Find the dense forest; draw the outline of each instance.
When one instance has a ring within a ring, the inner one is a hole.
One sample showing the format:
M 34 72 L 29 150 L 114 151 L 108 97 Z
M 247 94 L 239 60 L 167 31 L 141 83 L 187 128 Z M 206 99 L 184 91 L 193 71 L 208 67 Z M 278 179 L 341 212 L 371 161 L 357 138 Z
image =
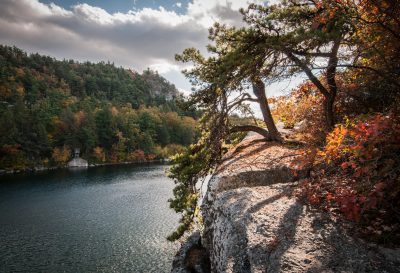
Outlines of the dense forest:
M 182 111 L 178 106 L 184 99 L 174 86 L 156 72 L 147 69 L 142 74 L 116 66 L 111 63 L 81 63 L 70 60 L 59 61 L 53 58 L 36 54 L 29 55 L 16 47 L 0 46 L 0 170 L 20 170 L 36 167 L 62 166 L 71 159 L 73 148 L 80 148 L 81 156 L 93 163 L 144 161 L 167 157 L 181 150 L 183 146 L 192 143 L 196 137 L 196 120 L 197 113 L 193 110 Z
M 400 51 L 400 6 L 398 1 L 352 0 L 283 0 L 271 5 L 260 5 L 252 4 L 241 10 L 244 26 L 239 28 L 217 23 L 209 30 L 208 56 L 203 56 L 198 49 L 190 48 L 176 56 L 176 60 L 191 64 L 192 68 L 183 72 L 192 82 L 196 91 L 190 98 L 190 104 L 206 110 L 201 120 L 201 136 L 197 143 L 175 158 L 175 164 L 170 175 L 178 182 L 170 206 L 182 215 L 180 228 L 168 238 L 177 239 L 191 226 L 198 210 L 197 205 L 199 190 L 196 185 L 218 166 L 225 152 L 232 143 L 232 133 L 240 131 L 253 131 L 263 136 L 266 141 L 295 148 L 304 158 L 299 164 L 308 169 L 309 176 L 300 183 L 297 192 L 299 198 L 313 207 L 336 215 L 357 226 L 356 233 L 377 243 L 398 245 L 400 240 Z M 230 118 L 233 113 L 245 110 L 248 102 L 255 102 L 261 109 L 263 121 L 259 123 L 238 126 L 232 123 Z M 305 76 L 307 80 L 284 96 L 269 99 L 267 95 L 271 84 L 287 80 L 299 75 Z M 284 135 L 276 124 L 278 120 L 293 131 L 290 135 Z

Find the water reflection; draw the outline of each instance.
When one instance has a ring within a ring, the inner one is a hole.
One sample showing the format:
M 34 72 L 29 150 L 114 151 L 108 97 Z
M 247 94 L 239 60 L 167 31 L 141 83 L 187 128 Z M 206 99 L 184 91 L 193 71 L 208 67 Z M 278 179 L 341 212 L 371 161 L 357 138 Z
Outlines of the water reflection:
M 32 175 L 23 175 L 0 177 L 0 272 L 169 272 L 172 258 L 177 246 L 167 242 L 164 237 L 173 230 L 177 223 L 177 215 L 168 208 L 167 200 L 172 194 L 173 182 L 165 176 L 165 165 L 147 165 L 145 166 L 119 166 L 92 168 L 85 170 L 62 170 Z

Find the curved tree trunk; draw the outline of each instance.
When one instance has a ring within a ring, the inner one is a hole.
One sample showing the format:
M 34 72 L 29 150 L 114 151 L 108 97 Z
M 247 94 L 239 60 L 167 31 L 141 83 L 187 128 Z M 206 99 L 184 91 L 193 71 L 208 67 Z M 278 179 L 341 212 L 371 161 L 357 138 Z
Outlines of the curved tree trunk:
M 338 64 L 338 53 L 341 43 L 342 36 L 338 36 L 334 41 L 330 53 L 324 53 L 323 57 L 328 57 L 328 64 L 326 72 L 326 80 L 328 87 L 326 88 L 322 83 L 313 73 L 310 67 L 304 62 L 296 56 L 294 54 L 291 50 L 287 48 L 283 50 L 287 57 L 293 61 L 297 66 L 299 66 L 308 77 L 310 81 L 314 84 L 325 98 L 323 108 L 324 106 L 324 113 L 326 122 L 326 126 L 327 130 L 331 130 L 334 126 L 335 122 L 334 103 L 336 98 L 337 92 L 337 85 L 335 77 Z M 307 56 L 307 52 L 302 55 Z
M 265 85 L 262 81 L 258 79 L 259 80 L 254 80 L 252 81 L 253 91 L 257 99 L 260 106 L 264 121 L 267 127 L 270 136 L 270 140 L 280 141 L 283 139 L 282 138 L 280 134 L 275 125 L 268 103 L 265 92 Z
M 329 96 L 325 96 L 325 110 L 326 122 L 329 129 L 333 128 L 335 124 L 334 109 L 334 104 L 337 93 L 337 85 L 335 77 L 336 75 L 336 71 L 338 63 L 338 52 L 340 45 L 340 37 L 336 40 L 335 40 L 332 48 L 331 55 L 329 59 L 328 64 L 326 75 L 326 79 L 328 84 Z
M 265 137 L 266 140 L 272 140 L 268 131 L 260 127 L 252 125 L 242 125 L 238 126 L 234 126 L 234 127 L 230 129 L 230 133 L 241 132 L 254 132 L 259 134 Z

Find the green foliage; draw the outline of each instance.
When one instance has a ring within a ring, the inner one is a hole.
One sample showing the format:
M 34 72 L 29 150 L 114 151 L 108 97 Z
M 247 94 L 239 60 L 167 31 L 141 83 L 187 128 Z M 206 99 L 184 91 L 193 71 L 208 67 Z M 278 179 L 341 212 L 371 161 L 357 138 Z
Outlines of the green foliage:
M 63 165 L 70 155 L 64 147 L 80 147 L 82 156 L 96 163 L 151 160 L 170 156 L 172 152 L 180 149 L 171 147 L 192 144 L 196 137 L 196 120 L 198 114 L 195 110 L 183 111 L 176 105 L 183 103 L 184 99 L 173 85 L 155 72 L 147 70 L 141 75 L 130 70 L 116 67 L 109 63 L 78 63 L 71 60 L 58 61 L 52 58 L 35 54 L 29 56 L 18 48 L 0 46 L 0 169 L 25 169 L 44 164 Z
M 175 232 L 168 236 L 168 240 L 174 241 L 180 238 L 184 233 L 186 231 L 191 228 L 197 207 L 198 196 L 198 191 L 196 187 L 197 182 L 209 171 L 210 153 L 200 141 L 198 144 L 192 145 L 184 151 L 184 152 L 173 157 L 173 166 L 170 170 L 170 178 L 174 179 L 177 185 L 175 187 L 173 191 L 174 197 L 169 200 L 170 206 L 172 209 L 181 214 L 180 225 Z
M 202 129 L 201 136 L 196 144 L 191 145 L 182 152 L 174 156 L 172 160 L 174 164 L 170 170 L 170 178 L 174 179 L 176 185 L 173 191 L 174 197 L 169 200 L 172 209 L 181 214 L 180 225 L 167 239 L 172 241 L 179 239 L 184 233 L 192 227 L 193 221 L 197 215 L 198 207 L 197 208 L 199 193 L 198 185 L 218 164 L 222 156 L 228 149 L 232 145 L 236 144 L 246 136 L 242 133 L 226 134 L 222 137 L 221 135 L 224 131 L 218 129 L 222 129 L 226 126 L 218 126 L 214 129 L 209 126 L 215 122 L 211 119 L 215 117 L 204 114 L 201 120 L 200 126 Z M 233 117 L 235 123 L 243 122 L 243 118 Z

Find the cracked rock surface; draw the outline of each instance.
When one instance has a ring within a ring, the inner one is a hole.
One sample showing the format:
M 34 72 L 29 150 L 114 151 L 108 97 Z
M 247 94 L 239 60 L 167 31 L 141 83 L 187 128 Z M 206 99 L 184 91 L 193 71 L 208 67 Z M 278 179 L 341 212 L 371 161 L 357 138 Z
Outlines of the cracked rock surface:
M 297 184 L 297 181 L 306 175 L 306 170 L 299 169 L 296 163 L 299 154 L 295 148 L 272 143 L 266 143 L 255 137 L 249 137 L 227 154 L 224 161 L 210 180 L 202 206 L 205 229 L 202 238 L 202 243 L 209 255 L 211 266 L 211 272 L 337 272 L 400 272 L 399 249 L 382 249 L 352 237 L 328 214 L 315 211 L 298 201 L 292 193 Z

